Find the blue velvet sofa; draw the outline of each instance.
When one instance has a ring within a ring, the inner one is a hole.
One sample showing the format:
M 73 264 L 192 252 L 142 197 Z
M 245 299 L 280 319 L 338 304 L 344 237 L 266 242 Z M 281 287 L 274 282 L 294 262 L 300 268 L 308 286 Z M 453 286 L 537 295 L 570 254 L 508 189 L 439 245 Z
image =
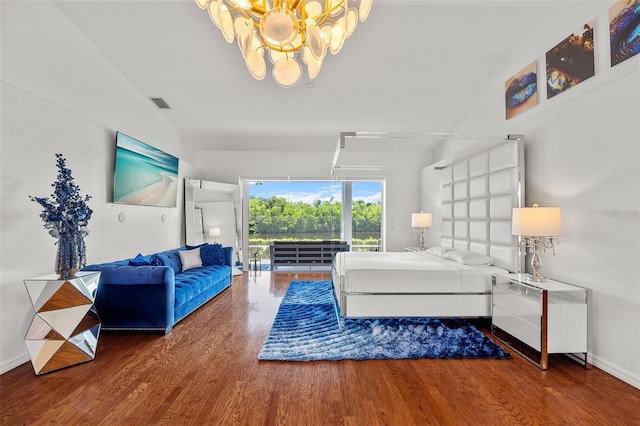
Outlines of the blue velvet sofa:
M 108 331 L 145 331 L 169 333 L 175 324 L 228 287 L 232 281 L 233 248 L 206 244 L 196 248 L 184 247 L 147 256 L 138 255 L 136 258 L 86 266 L 83 271 L 100 271 L 101 275 L 95 299 L 95 305 L 102 324 L 102 329 Z M 207 260 L 204 254 L 199 258 L 195 257 L 195 250 L 199 253 L 202 246 L 207 246 Z M 216 247 L 215 259 L 211 260 L 211 247 Z M 203 265 L 193 264 L 192 259 L 200 259 Z M 180 251 L 185 258 L 181 259 Z

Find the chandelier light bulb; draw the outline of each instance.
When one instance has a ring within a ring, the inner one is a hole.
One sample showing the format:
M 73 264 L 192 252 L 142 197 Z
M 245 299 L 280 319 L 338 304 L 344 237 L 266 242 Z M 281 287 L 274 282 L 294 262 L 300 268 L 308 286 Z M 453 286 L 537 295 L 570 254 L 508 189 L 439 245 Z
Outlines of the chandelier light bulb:
M 220 29 L 226 42 L 231 43 L 237 38 L 237 43 L 250 74 L 256 79 L 263 80 L 266 74 L 265 51 L 268 50 L 269 60 L 273 63 L 272 74 L 275 82 L 282 87 L 293 87 L 301 80 L 303 63 L 307 68 L 307 74 L 311 80 L 318 76 L 328 50 L 333 54 L 339 53 L 346 39 L 353 35 L 358 23 L 367 19 L 374 0 L 200 0 L 195 0 L 198 7 L 207 11 L 213 24 Z

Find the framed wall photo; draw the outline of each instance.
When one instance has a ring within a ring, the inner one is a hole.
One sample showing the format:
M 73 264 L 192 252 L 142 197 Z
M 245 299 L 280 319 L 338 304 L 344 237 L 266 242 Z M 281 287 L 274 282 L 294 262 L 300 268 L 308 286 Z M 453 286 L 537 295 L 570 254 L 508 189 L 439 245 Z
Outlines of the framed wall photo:
M 612 67 L 640 53 L 640 0 L 620 0 L 610 7 L 609 12 L 610 47 L 611 63 Z
M 113 203 L 166 207 L 177 207 L 177 190 L 179 159 L 171 155 L 120 132 L 116 133 L 116 146 Z
M 531 108 L 536 105 L 538 101 L 537 88 L 537 62 L 534 61 L 523 69 L 518 73 L 505 81 L 505 116 L 507 120 Z
M 546 53 L 546 76 L 547 100 L 581 83 L 595 74 L 594 55 L 593 21 L 588 21 L 581 30 L 569 36 L 553 48 Z

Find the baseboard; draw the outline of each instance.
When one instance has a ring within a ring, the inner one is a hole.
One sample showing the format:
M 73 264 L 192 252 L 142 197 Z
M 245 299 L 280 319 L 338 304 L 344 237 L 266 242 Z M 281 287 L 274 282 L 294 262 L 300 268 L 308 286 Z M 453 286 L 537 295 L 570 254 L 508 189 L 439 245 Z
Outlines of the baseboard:
M 2 361 L 0 364 L 0 374 L 3 374 L 25 363 L 31 361 L 27 351 L 25 353 L 8 360 Z
M 597 356 L 591 355 L 592 365 L 623 381 L 639 389 L 640 389 L 640 377 L 630 372 L 620 368 Z

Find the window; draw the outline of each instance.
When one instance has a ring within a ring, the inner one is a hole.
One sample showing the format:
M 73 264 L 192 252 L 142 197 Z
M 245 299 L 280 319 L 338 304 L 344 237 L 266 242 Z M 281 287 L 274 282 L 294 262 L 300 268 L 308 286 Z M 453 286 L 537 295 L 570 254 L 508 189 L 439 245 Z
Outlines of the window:
M 248 195 L 249 257 L 269 258 L 268 246 L 275 240 L 305 241 L 322 240 L 343 240 L 349 243 L 353 250 L 368 251 L 381 251 L 382 237 L 382 181 L 245 181 Z M 343 212 L 343 205 L 352 207 Z
M 352 188 L 351 193 L 352 251 L 381 251 L 382 235 L 382 183 L 378 181 L 356 181 L 354 182 L 345 182 L 345 185 L 351 185 Z

